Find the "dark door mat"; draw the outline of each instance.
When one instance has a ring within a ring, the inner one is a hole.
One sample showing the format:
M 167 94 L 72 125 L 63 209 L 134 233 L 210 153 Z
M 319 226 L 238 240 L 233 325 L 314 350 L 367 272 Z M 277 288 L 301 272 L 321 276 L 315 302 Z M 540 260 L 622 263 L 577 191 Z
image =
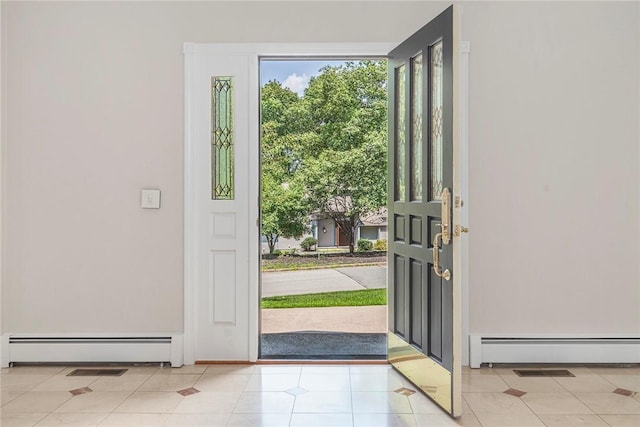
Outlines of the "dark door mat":
M 517 369 L 513 371 L 520 377 L 576 377 L 568 370 L 517 370 Z
M 260 340 L 262 359 L 284 359 L 363 360 L 387 360 L 387 336 L 383 333 L 348 333 L 307 331 L 303 332 L 280 333 L 262 334 Z
M 75 369 L 66 376 L 120 376 L 124 374 L 128 369 L 106 369 Z

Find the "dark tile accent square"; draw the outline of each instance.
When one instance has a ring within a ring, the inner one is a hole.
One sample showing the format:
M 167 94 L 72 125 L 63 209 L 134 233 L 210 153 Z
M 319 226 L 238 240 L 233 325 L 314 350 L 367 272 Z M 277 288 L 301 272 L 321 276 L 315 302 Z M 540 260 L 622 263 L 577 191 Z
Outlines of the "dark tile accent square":
M 400 389 L 394 390 L 394 392 L 407 396 L 409 396 L 415 393 L 416 393 L 416 391 L 405 387 L 401 387 Z
M 68 391 L 75 396 L 87 393 L 93 392 L 93 390 L 88 387 L 85 387 L 81 388 Z
M 618 388 L 612 392 L 614 393 L 625 396 L 630 397 L 634 395 L 634 393 L 633 391 L 621 388 Z
M 520 397 L 526 394 L 527 392 L 511 388 L 506 390 L 502 393 L 517 397 Z
M 191 387 L 189 388 L 177 391 L 178 394 L 182 394 L 181 395 L 186 397 L 187 396 L 195 394 L 200 392 L 200 391 L 193 387 Z

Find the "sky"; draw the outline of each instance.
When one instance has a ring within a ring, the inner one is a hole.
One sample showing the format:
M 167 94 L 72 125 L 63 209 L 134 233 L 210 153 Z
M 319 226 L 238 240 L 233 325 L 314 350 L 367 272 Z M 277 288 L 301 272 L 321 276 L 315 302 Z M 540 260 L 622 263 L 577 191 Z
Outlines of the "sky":
M 276 80 L 286 87 L 302 96 L 308 84 L 311 77 L 319 75 L 321 68 L 327 65 L 335 66 L 343 64 L 347 61 L 308 60 L 262 60 L 260 67 L 260 75 L 261 86 L 272 80 Z

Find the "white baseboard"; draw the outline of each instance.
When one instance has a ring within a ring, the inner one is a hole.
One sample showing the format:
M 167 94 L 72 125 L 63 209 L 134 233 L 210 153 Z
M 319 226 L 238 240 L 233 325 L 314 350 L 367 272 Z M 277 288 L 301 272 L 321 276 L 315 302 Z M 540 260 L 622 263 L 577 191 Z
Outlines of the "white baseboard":
M 479 368 L 482 363 L 596 363 L 619 364 L 640 363 L 640 337 L 622 336 L 575 336 L 543 335 L 514 337 L 496 334 L 470 334 L 470 368 Z
M 183 365 L 183 340 L 182 334 L 151 334 L 147 333 L 137 334 L 128 333 L 124 334 L 120 333 L 106 334 L 102 333 L 88 334 L 9 334 L 3 335 L 0 341 L 0 363 L 2 367 L 6 367 L 13 363 L 136 363 L 148 362 L 169 363 L 175 368 Z

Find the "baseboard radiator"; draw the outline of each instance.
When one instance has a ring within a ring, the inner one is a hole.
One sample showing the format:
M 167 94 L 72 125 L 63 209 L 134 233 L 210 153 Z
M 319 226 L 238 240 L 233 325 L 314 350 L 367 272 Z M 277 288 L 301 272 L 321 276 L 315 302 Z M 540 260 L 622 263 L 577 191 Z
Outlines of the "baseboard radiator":
M 470 367 L 479 368 L 481 364 L 506 363 L 582 363 L 635 364 L 640 363 L 640 337 L 560 337 L 556 336 L 550 337 L 539 336 L 521 337 L 508 337 L 489 334 L 470 334 Z
M 12 363 L 141 363 L 146 362 L 169 363 L 174 367 L 183 365 L 183 340 L 182 335 L 163 334 L 97 334 L 93 335 L 85 334 L 80 336 L 39 334 L 33 335 L 8 334 L 2 336 L 1 348 L 2 347 L 0 364 L 5 367 Z

